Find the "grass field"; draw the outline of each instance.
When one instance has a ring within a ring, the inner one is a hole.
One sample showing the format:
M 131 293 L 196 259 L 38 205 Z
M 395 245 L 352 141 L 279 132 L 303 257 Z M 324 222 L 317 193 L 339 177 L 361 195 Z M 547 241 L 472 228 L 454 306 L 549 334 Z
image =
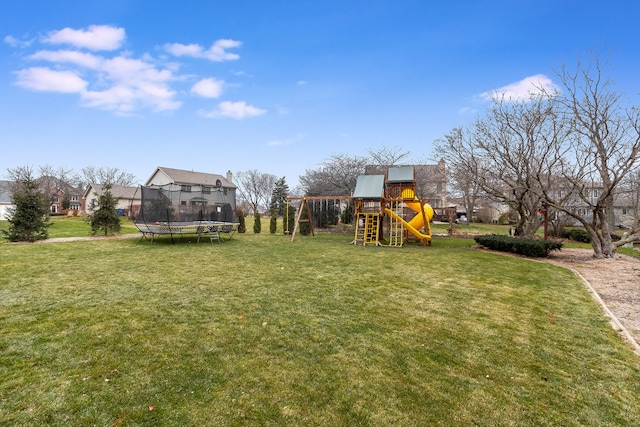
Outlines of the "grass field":
M 162 239 L 153 244 L 137 239 L 0 246 L 0 425 L 139 426 L 367 425 L 627 426 L 640 419 L 640 363 L 614 331 L 582 285 L 571 273 L 553 266 L 474 251 L 470 240 L 438 238 L 431 247 L 407 246 L 400 249 L 349 246 L 352 235 L 326 234 L 295 239 L 266 233 L 239 235 L 221 245 Z

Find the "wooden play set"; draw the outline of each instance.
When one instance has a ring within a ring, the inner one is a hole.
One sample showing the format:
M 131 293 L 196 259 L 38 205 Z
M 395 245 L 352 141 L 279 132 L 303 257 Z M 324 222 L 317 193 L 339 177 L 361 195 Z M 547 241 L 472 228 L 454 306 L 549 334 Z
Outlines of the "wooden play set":
M 406 241 L 421 241 L 425 246 L 431 244 L 432 235 L 430 224 L 434 212 L 428 200 L 416 198 L 416 188 L 415 169 L 411 166 L 406 167 L 392 167 L 388 168 L 386 175 L 360 175 L 357 179 L 356 187 L 352 196 L 339 196 L 288 198 L 288 200 L 300 200 L 301 202 L 291 238 L 292 242 L 301 222 L 308 222 L 313 232 L 309 202 L 333 200 L 350 200 L 354 203 L 355 234 L 352 244 L 400 247 Z M 302 219 L 303 211 L 307 212 L 307 219 Z

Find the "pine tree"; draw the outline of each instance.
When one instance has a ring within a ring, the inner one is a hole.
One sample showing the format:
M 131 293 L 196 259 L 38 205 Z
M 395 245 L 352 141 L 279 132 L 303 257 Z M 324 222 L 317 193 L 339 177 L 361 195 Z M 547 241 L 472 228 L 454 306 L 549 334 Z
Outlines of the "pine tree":
M 9 209 L 9 226 L 7 230 L 2 230 L 6 238 L 10 241 L 27 241 L 31 242 L 48 238 L 49 216 L 49 202 L 46 196 L 39 188 L 38 184 L 28 169 L 24 169 L 18 181 L 17 181 L 11 198 L 14 208 Z
M 116 208 L 118 199 L 113 197 L 112 193 L 110 192 L 111 186 L 106 184 L 104 187 L 104 192 L 98 197 L 97 208 L 89 217 L 89 221 L 91 225 L 91 234 L 94 235 L 100 231 L 104 233 L 104 235 L 112 234 L 120 231 L 121 227 L 120 220 Z
M 284 176 L 276 181 L 273 189 L 270 206 L 270 211 L 272 215 L 280 216 L 285 215 L 287 201 L 287 197 L 289 192 L 288 184 L 287 186 L 285 178 Z
M 270 218 L 270 232 L 271 234 L 275 234 L 277 230 L 277 216 L 272 213 L 271 217 Z

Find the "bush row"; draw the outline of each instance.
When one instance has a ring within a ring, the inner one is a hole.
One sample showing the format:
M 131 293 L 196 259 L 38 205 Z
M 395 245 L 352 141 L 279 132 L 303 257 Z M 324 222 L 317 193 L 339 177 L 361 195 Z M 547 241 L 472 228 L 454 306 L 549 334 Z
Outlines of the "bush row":
M 560 250 L 562 247 L 562 243 L 548 240 L 537 240 L 525 238 L 520 238 L 501 235 L 483 235 L 474 237 L 475 242 L 490 249 L 506 252 L 514 253 L 530 257 L 546 257 L 553 250 Z

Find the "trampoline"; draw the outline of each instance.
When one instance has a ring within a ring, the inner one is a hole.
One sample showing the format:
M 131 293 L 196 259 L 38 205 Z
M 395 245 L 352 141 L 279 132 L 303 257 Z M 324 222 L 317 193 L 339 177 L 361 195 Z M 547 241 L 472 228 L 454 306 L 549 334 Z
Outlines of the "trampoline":
M 131 211 L 135 213 L 135 226 L 143 234 L 142 239 L 150 237 L 152 244 L 156 237 L 163 235 L 169 235 L 175 244 L 174 237 L 186 235 L 197 235 L 197 243 L 203 237 L 209 237 L 210 242 L 221 242 L 223 233 L 229 241 L 239 226 L 235 214 L 236 206 L 234 190 L 217 185 L 213 187 L 200 185 L 186 185 L 169 184 L 163 185 L 140 186 L 140 205 L 138 211 L 133 205 Z

